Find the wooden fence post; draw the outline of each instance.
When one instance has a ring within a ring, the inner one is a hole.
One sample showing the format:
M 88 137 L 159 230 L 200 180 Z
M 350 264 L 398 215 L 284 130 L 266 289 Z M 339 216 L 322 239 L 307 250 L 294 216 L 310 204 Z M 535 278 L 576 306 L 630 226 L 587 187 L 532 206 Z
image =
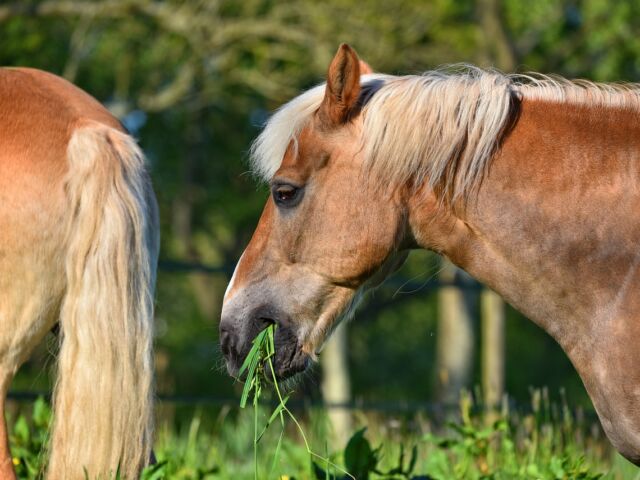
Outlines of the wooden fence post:
M 444 284 L 438 291 L 438 316 L 436 374 L 436 399 L 446 407 L 457 403 L 462 389 L 469 387 L 472 372 L 474 345 L 473 311 L 476 298 L 471 293 L 451 284 L 458 278 L 468 279 L 471 283 L 470 277 L 447 260 L 443 258 L 440 279 Z
M 322 368 L 322 394 L 325 404 L 334 405 L 341 405 L 349 403 L 351 399 L 351 390 L 348 359 L 347 325 L 343 323 L 336 328 L 324 348 L 320 356 Z M 337 445 L 344 446 L 352 433 L 352 420 L 351 411 L 347 408 L 335 406 L 328 409 L 328 415 L 334 440 Z
M 494 421 L 495 413 L 499 407 L 502 399 L 504 388 L 505 352 L 504 334 L 505 322 L 505 305 L 501 297 L 490 289 L 484 289 L 481 294 L 481 314 L 482 334 L 481 338 L 482 372 L 482 385 L 484 406 L 487 412 L 489 421 Z

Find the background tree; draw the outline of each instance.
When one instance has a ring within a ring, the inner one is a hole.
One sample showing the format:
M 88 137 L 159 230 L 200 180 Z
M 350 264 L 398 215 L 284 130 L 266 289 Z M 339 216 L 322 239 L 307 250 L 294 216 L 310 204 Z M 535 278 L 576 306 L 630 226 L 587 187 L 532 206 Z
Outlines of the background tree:
M 227 280 L 256 223 L 268 191 L 248 176 L 243 158 L 261 124 L 277 106 L 305 88 L 320 81 L 339 42 L 350 42 L 375 70 L 392 73 L 415 73 L 447 63 L 469 62 L 519 71 L 536 70 L 601 80 L 640 80 L 640 1 L 573 0 L 544 1 L 506 0 L 371 1 L 339 0 L 244 1 L 112 0 L 97 1 L 43 0 L 0 4 L 0 64 L 38 67 L 66 76 L 110 107 L 136 135 L 148 155 L 161 209 L 164 269 L 158 280 L 157 339 L 158 384 L 162 392 L 225 397 L 238 387 L 216 370 L 217 318 Z M 368 300 L 356 315 L 347 339 L 353 399 L 401 401 L 434 399 L 432 379 L 435 373 L 437 297 L 430 279 L 439 266 L 432 253 L 413 253 L 400 275 Z M 549 337 L 512 310 L 507 308 L 504 337 L 510 367 L 505 376 L 506 390 L 515 398 L 526 402 L 530 385 L 549 385 L 552 393 L 564 386 L 571 404 L 588 403 L 584 390 L 566 357 Z M 44 347 L 17 377 L 13 388 L 48 388 L 48 377 L 40 373 L 51 358 Z M 480 382 L 479 348 L 475 348 L 469 385 Z M 185 273 L 178 262 L 210 265 L 216 268 Z M 320 395 L 311 381 L 302 391 L 311 398 Z M 416 382 L 417 371 L 424 380 Z

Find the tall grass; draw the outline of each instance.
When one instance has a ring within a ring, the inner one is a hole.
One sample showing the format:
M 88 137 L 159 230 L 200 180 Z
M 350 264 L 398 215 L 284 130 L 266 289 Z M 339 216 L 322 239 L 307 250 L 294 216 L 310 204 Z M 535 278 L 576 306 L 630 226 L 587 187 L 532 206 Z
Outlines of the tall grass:
M 273 366 L 275 327 L 271 326 L 258 335 L 239 373 L 245 377 L 239 410 L 225 412 L 213 425 L 202 420 L 207 416 L 197 411 L 189 424 L 177 429 L 165 424 L 159 430 L 155 448 L 158 463 L 147 468 L 141 476 L 142 480 L 200 480 L 219 479 L 348 480 L 353 479 L 418 480 L 435 479 L 448 480 L 531 479 L 556 480 L 575 479 L 640 480 L 640 470 L 612 451 L 596 420 L 572 413 L 563 397 L 559 403 L 550 402 L 546 389 L 532 391 L 530 407 L 523 412 L 511 410 L 506 402 L 501 412 L 484 412 L 475 405 L 471 395 L 463 393 L 458 410 L 445 421 L 433 422 L 421 412 L 411 416 L 377 416 L 357 411 L 359 428 L 346 446 L 327 444 L 327 413 L 321 409 L 309 409 L 297 418 L 288 406 L 289 397 L 282 394 Z M 39 479 L 47 460 L 43 452 L 51 417 L 49 405 L 40 398 L 34 405 L 30 414 L 18 416 L 10 425 L 13 461 L 19 479 Z M 311 444 L 323 446 L 325 455 L 316 454 Z M 270 391 L 275 404 L 264 402 Z M 279 430 L 269 427 L 279 423 Z
M 468 396 L 463 397 L 455 419 L 442 426 L 436 426 L 423 414 L 395 416 L 356 412 L 357 424 L 368 429 L 358 431 L 351 449 L 350 465 L 346 468 L 359 479 L 521 479 L 567 479 L 640 480 L 640 470 L 613 452 L 594 420 L 576 415 L 564 404 L 550 402 L 544 391 L 533 391 L 530 408 L 523 412 L 505 410 L 495 421 L 487 422 L 487 417 L 476 409 Z M 255 477 L 254 457 L 255 429 L 253 409 L 226 410 L 212 423 L 207 411 L 196 412 L 189 423 L 177 428 L 165 423 L 159 428 L 155 448 L 158 464 L 144 471 L 143 480 L 175 479 L 180 480 L 249 480 Z M 345 478 L 343 473 L 329 469 L 320 461 L 313 462 L 292 421 L 286 426 L 281 442 L 278 461 L 272 472 L 273 455 L 282 432 L 277 429 L 268 429 L 260 440 L 257 456 L 258 472 L 266 479 L 306 479 Z M 42 453 L 50 411 L 45 401 L 39 399 L 30 410 L 12 421 L 11 435 L 14 463 L 20 479 L 35 479 L 46 459 Z M 298 415 L 297 420 L 304 429 L 310 444 L 325 446 L 327 437 L 326 416 L 322 409 L 312 409 Z M 347 465 L 347 456 L 345 445 L 328 445 L 328 456 L 332 462 Z M 272 410 L 258 405 L 258 418 L 265 421 L 271 416 Z

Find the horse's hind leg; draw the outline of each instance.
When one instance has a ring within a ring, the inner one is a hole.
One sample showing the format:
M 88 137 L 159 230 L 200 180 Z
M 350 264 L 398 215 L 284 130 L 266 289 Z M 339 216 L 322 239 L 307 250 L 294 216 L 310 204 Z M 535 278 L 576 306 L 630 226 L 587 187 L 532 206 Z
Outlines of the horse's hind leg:
M 6 397 L 11 382 L 20 365 L 26 360 L 33 349 L 42 339 L 52 326 L 59 310 L 60 287 L 54 289 L 44 276 L 40 276 L 41 282 L 29 282 L 23 277 L 13 276 L 14 284 L 20 288 L 12 288 L 0 277 L 0 290 L 3 296 L 0 300 L 0 345 L 0 480 L 9 480 L 15 478 L 12 459 L 8 442 L 8 431 L 4 414 Z
M 0 480 L 10 480 L 15 479 L 13 464 L 8 441 L 8 430 L 5 415 L 5 403 L 10 384 L 18 368 L 52 326 L 58 308 L 51 308 L 51 304 L 56 305 L 56 301 L 48 297 L 38 295 L 38 288 L 34 287 L 25 291 L 32 292 L 33 296 L 27 304 L 23 311 L 26 315 L 9 316 L 0 303 L 0 325 L 11 326 L 11 328 L 0 330 Z M 10 292 L 6 292 L 5 298 L 11 298 Z M 35 309 L 38 315 L 33 315 Z
M 12 459 L 9 448 L 8 433 L 4 412 L 6 395 L 10 379 L 6 373 L 0 370 L 0 479 L 5 480 L 10 480 L 15 479 L 15 476 Z
M 8 272 L 0 277 L 0 339 L 0 480 L 15 479 L 12 459 L 9 448 L 6 421 L 4 416 L 5 400 L 11 382 L 20 365 L 26 360 L 34 348 L 51 328 L 57 318 L 64 285 L 61 274 L 53 269 L 39 268 L 35 262 L 28 262 L 28 256 L 15 257 L 12 264 L 2 262 L 0 255 L 0 273 Z M 16 264 L 21 268 L 13 268 Z M 49 262 L 55 266 L 56 262 Z

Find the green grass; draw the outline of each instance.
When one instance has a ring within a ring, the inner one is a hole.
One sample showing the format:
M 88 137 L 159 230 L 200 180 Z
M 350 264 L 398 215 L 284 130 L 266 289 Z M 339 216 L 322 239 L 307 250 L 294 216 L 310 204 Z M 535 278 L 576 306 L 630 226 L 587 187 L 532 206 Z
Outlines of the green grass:
M 541 479 L 558 480 L 573 479 L 640 480 L 640 470 L 613 452 L 594 419 L 576 418 L 563 400 L 558 404 L 551 403 L 545 390 L 532 391 L 531 409 L 526 413 L 504 410 L 486 415 L 478 412 L 468 394 L 463 395 L 458 409 L 448 422 L 435 424 L 421 413 L 398 418 L 355 412 L 360 426 L 346 446 L 329 444 L 327 413 L 321 409 L 307 409 L 297 418 L 290 409 L 273 373 L 274 327 L 270 327 L 258 335 L 240 373 L 246 376 L 239 409 L 225 410 L 214 423 L 203 411 L 196 412 L 189 424 L 177 429 L 161 422 L 155 448 L 158 463 L 147 468 L 142 475 L 143 480 L 173 479 L 178 480 L 243 479 L 328 480 L 373 479 L 396 480 L 457 479 L 464 480 Z M 12 423 L 10 436 L 16 470 L 20 479 L 36 479 L 47 461 L 44 452 L 51 415 L 49 406 L 40 398 L 28 414 L 18 416 Z M 275 407 L 267 410 L 265 400 L 270 396 Z
M 533 410 L 525 414 L 511 412 L 488 425 L 484 415 L 474 413 L 468 397 L 461 402 L 458 420 L 441 429 L 435 429 L 432 423 L 422 415 L 393 419 L 360 412 L 356 415 L 359 424 L 368 430 L 358 430 L 349 447 L 327 444 L 327 429 L 325 412 L 319 409 L 304 412 L 297 419 L 306 432 L 308 442 L 324 453 L 326 448 L 331 461 L 342 465 L 359 479 L 575 479 L 640 480 L 640 470 L 613 452 L 607 441 L 591 421 L 576 419 L 565 406 L 545 403 L 543 394 L 533 392 Z M 159 463 L 147 469 L 142 478 L 146 480 L 173 479 L 179 480 L 252 479 L 255 475 L 254 460 L 256 456 L 260 478 L 315 479 L 333 478 L 345 479 L 345 475 L 320 461 L 313 462 L 295 424 L 285 424 L 285 432 L 281 441 L 281 429 L 268 429 L 260 441 L 254 458 L 255 416 L 253 409 L 232 409 L 212 423 L 206 412 L 196 413 L 190 423 L 176 430 L 164 423 L 158 430 L 155 450 Z M 46 460 L 42 452 L 50 415 L 47 403 L 39 399 L 27 415 L 21 415 L 12 422 L 12 451 L 19 478 L 34 479 Z M 259 428 L 270 418 L 272 411 L 258 406 Z M 270 476 L 275 451 L 280 440 L 278 462 Z
M 361 413 L 357 416 L 363 428 L 359 429 L 346 447 L 334 445 L 328 447 L 328 457 L 359 479 L 536 479 L 579 479 L 640 480 L 640 470 L 615 454 L 597 427 L 590 421 L 577 421 L 567 408 L 539 401 L 540 393 L 534 393 L 534 410 L 527 414 L 510 413 L 488 424 L 485 415 L 472 414 L 472 404 L 466 399 L 461 402 L 458 420 L 437 431 L 430 421 L 418 415 L 398 422 Z M 266 432 L 255 455 L 254 412 L 242 411 L 236 416 L 229 415 L 210 427 L 203 428 L 197 415 L 189 427 L 180 433 L 166 428 L 159 432 L 157 451 L 159 459 L 167 462 L 162 466 L 165 478 L 186 479 L 254 479 L 254 459 L 257 458 L 261 478 L 312 479 L 336 478 L 346 480 L 345 474 L 310 456 L 294 424 L 286 427 L 284 437 L 276 430 Z M 303 420 L 298 420 L 306 430 L 309 443 L 323 447 L 327 444 L 326 412 L 318 410 L 305 413 Z M 274 471 L 267 476 L 273 464 L 273 455 L 280 441 L 279 458 Z M 269 419 L 271 411 L 259 408 L 258 418 Z

